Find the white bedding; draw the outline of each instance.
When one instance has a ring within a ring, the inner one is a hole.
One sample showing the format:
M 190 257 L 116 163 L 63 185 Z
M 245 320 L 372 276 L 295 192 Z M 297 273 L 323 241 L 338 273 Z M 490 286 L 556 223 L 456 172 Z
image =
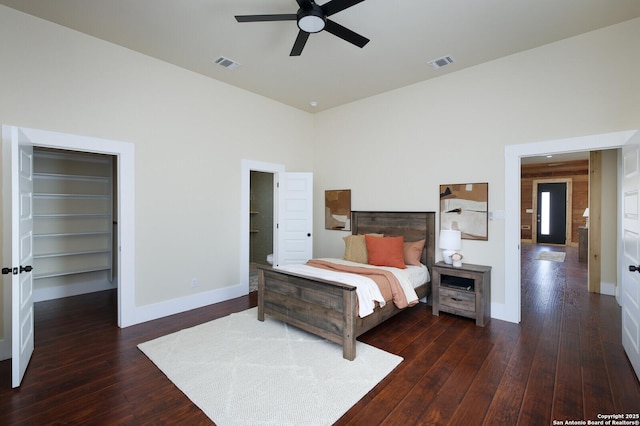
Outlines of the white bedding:
M 359 313 L 360 318 L 372 314 L 377 301 L 381 306 L 385 306 L 385 302 L 379 289 L 375 282 L 369 278 L 361 276 L 357 274 L 326 270 L 303 264 L 297 264 L 295 265 L 284 265 L 273 268 L 285 271 L 299 274 L 338 282 L 355 286 L 358 299 Z M 416 302 L 418 298 L 414 288 L 421 285 L 430 279 L 427 267 L 423 265 L 419 266 L 407 265 L 407 269 L 402 269 L 391 267 L 374 266 L 335 258 L 322 258 L 321 260 L 327 261 L 338 264 L 360 267 L 364 267 L 387 270 L 393 273 L 400 283 L 405 294 L 406 298 L 409 303 Z

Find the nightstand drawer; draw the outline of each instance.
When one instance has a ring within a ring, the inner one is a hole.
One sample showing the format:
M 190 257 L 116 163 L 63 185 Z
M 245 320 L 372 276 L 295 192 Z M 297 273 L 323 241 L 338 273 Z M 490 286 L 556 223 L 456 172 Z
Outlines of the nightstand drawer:
M 451 307 L 460 310 L 475 312 L 475 293 L 465 292 L 451 289 L 444 287 L 440 287 L 439 292 L 439 304 Z

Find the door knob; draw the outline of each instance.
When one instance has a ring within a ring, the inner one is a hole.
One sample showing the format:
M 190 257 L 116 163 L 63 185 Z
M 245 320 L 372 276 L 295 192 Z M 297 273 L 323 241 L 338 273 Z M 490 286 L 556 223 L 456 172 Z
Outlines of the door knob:
M 629 271 L 632 272 L 640 272 L 640 266 L 630 265 L 629 266 Z
M 30 265 L 26 265 L 28 266 L 20 266 L 20 273 L 25 272 L 31 272 L 33 269 L 34 268 Z

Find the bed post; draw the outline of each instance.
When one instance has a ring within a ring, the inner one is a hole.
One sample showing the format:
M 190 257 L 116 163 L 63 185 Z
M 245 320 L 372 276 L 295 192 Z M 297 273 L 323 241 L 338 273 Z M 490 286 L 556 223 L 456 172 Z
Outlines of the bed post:
M 345 289 L 343 290 L 344 310 L 343 348 L 343 358 L 353 362 L 356 356 L 356 339 L 355 326 L 356 317 L 355 319 L 356 311 L 356 292 L 354 291 Z
M 257 309 L 258 307 L 257 319 L 260 321 L 264 321 L 265 317 L 264 306 L 264 294 L 265 290 L 264 281 L 265 280 L 264 273 L 263 269 L 258 268 L 258 304 Z

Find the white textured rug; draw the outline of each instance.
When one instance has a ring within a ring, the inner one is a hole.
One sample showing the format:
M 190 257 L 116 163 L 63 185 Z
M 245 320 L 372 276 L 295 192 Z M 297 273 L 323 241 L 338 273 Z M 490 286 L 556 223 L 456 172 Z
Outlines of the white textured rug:
M 164 373 L 167 377 L 218 425 L 331 425 L 401 362 L 402 358 L 360 342 L 356 345 L 356 359 L 350 362 L 342 358 L 342 347 L 268 317 L 264 322 L 257 321 L 257 309 L 248 310 L 143 343 L 138 346 Z
M 566 253 L 562 252 L 558 252 L 542 251 L 536 257 L 537 260 L 545 260 L 559 262 L 564 262 L 566 254 Z

